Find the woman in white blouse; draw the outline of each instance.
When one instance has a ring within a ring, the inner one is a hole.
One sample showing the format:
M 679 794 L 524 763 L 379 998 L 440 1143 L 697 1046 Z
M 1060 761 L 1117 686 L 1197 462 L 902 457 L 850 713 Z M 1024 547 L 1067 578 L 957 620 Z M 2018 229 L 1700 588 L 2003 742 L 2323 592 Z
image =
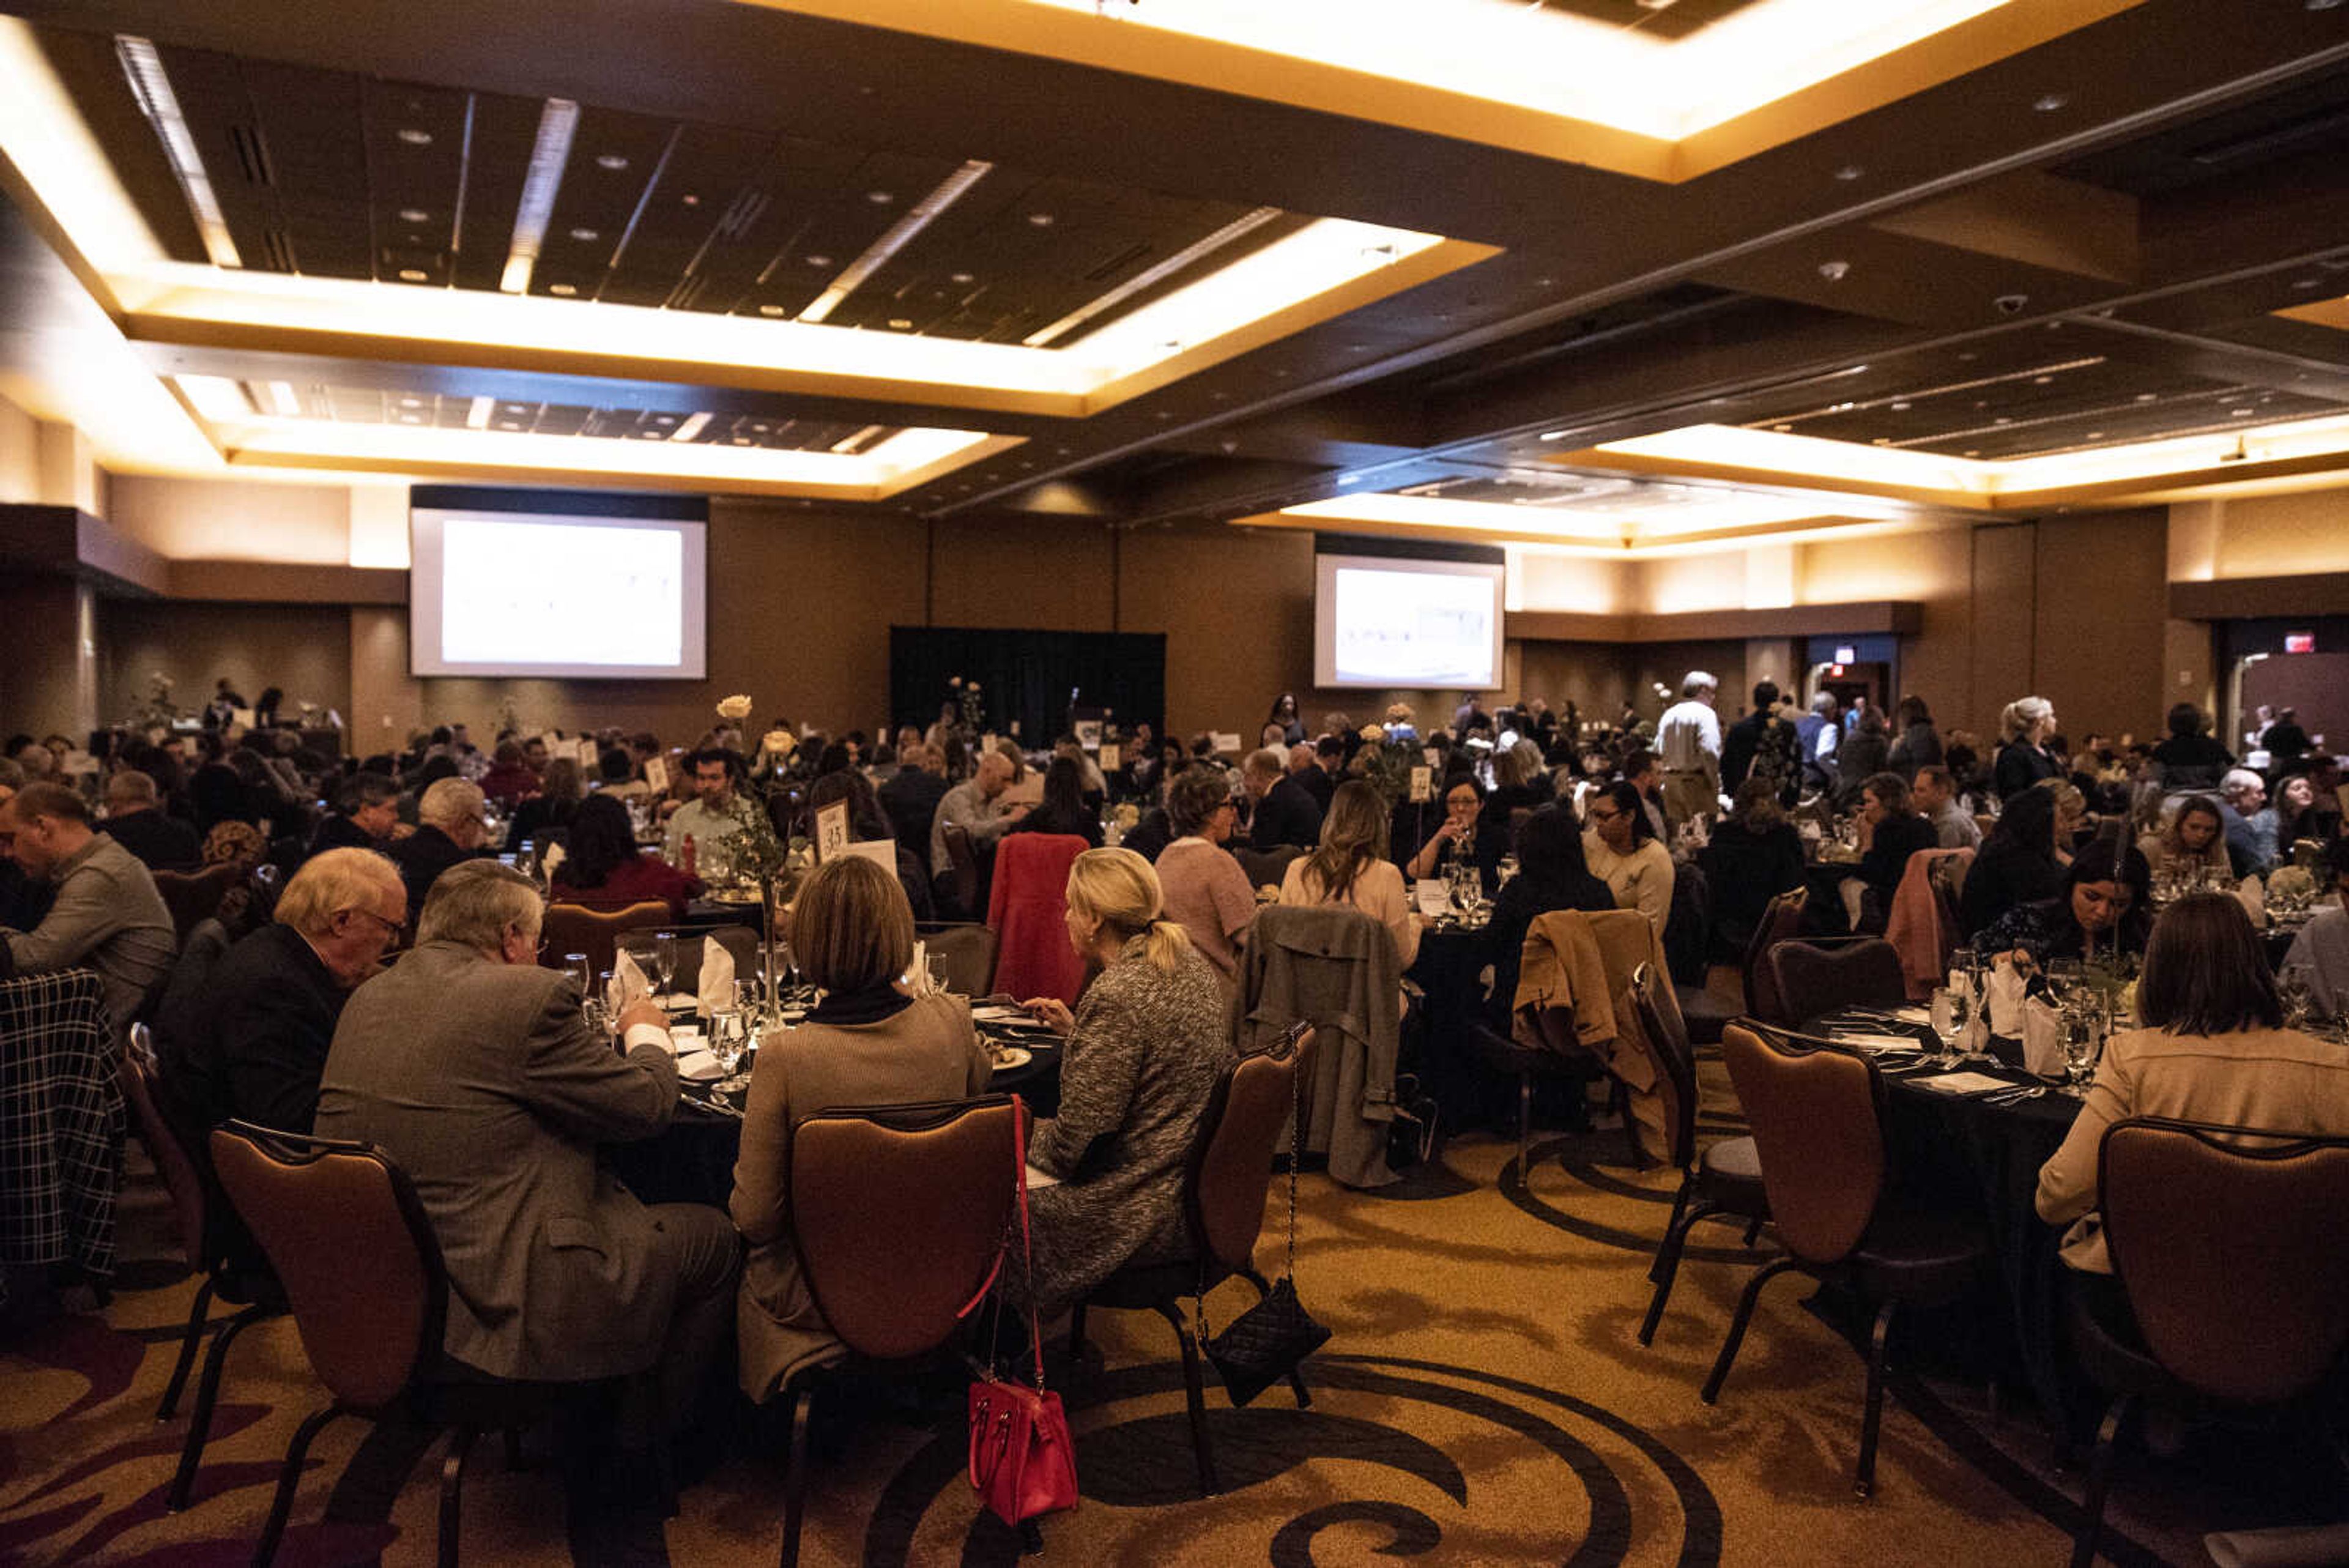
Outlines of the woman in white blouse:
M 1671 909 L 1675 869 L 1668 850 L 1654 836 L 1637 787 L 1619 779 L 1591 794 L 1585 814 L 1584 852 L 1590 872 L 1607 883 L 1619 909 L 1639 909 L 1661 936 Z
M 1402 874 L 1388 857 L 1390 816 L 1384 798 L 1368 781 L 1353 780 L 1340 786 L 1324 818 L 1318 848 L 1288 866 L 1278 901 L 1285 906 L 1350 904 L 1385 925 L 1395 942 L 1399 969 L 1408 970 L 1418 953 L 1419 929 Z

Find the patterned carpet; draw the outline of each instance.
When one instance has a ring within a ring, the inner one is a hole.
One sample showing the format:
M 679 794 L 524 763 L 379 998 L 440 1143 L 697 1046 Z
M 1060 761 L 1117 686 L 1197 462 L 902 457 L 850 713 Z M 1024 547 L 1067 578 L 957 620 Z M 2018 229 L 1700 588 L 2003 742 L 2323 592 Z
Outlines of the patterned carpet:
M 1695 1394 L 1751 1259 L 1728 1224 L 1703 1226 L 1653 1350 L 1634 1338 L 1674 1177 L 1628 1169 L 1619 1133 L 1537 1139 L 1529 1190 L 1519 1184 L 1513 1140 L 1455 1138 L 1442 1168 L 1375 1199 L 1304 1179 L 1299 1275 L 1304 1301 L 1336 1334 L 1308 1370 L 1315 1400 L 1301 1412 L 1279 1388 L 1241 1411 L 1209 1393 L 1224 1495 L 1196 1498 L 1172 1335 L 1151 1314 L 1094 1314 L 1098 1364 L 1057 1369 L 1078 1440 L 1083 1506 L 1046 1522 L 1047 1561 L 1090 1564 L 1547 1563 L 1599 1565 L 2061 1563 L 2069 1506 L 2041 1472 L 2047 1447 L 2029 1412 L 1992 1418 L 1979 1385 L 1951 1377 L 1901 1378 L 1887 1413 L 1877 1497 L 1861 1501 L 1851 1489 L 1863 1371 L 1834 1312 L 1795 1280 L 1774 1285 L 1718 1407 Z M 290 1323 L 259 1326 L 236 1345 L 194 1506 L 175 1516 L 162 1507 L 184 1424 L 152 1419 L 193 1282 L 164 1263 L 166 1220 L 150 1175 L 128 1199 L 122 1287 L 103 1316 L 64 1319 L 0 1354 L 0 1563 L 208 1564 L 244 1562 L 291 1428 L 319 1400 Z M 813 1480 L 803 1561 L 826 1565 L 1012 1562 L 1016 1538 L 978 1514 L 962 1474 L 960 1416 L 895 1403 L 839 1425 Z M 315 1446 L 279 1562 L 291 1564 L 431 1562 L 439 1465 L 418 1436 L 338 1421 Z M 688 1486 L 665 1542 L 677 1563 L 771 1562 L 777 1542 L 782 1445 L 771 1426 L 746 1423 L 727 1445 L 687 1456 Z M 508 1473 L 494 1441 L 478 1449 L 466 1484 L 465 1552 L 472 1563 L 555 1563 L 567 1560 L 564 1488 L 548 1464 Z M 2211 1497 L 2146 1476 L 2143 1457 L 2116 1501 L 2120 1563 L 2199 1563 Z M 582 1560 L 659 1560 L 657 1531 L 628 1542 L 589 1541 Z M 1709 1128 L 1734 1127 L 1718 1060 L 1705 1064 Z M 1249 1299 L 1235 1285 L 1211 1302 L 1225 1315 Z

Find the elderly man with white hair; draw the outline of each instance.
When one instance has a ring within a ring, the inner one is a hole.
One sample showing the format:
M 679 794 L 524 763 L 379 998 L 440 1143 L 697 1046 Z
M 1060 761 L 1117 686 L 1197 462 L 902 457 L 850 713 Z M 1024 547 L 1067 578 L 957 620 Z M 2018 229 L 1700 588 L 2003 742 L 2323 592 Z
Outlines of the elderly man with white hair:
M 439 779 L 426 788 L 418 803 L 419 830 L 388 850 L 407 886 L 409 921 L 419 919 L 430 888 L 439 877 L 452 866 L 490 854 L 483 846 L 486 837 L 486 798 L 481 787 L 459 777 Z
M 1714 675 L 1693 670 L 1683 678 L 1681 701 L 1664 712 L 1658 726 L 1657 745 L 1662 774 L 1663 803 L 1667 817 L 1674 828 L 1696 817 L 1710 820 L 1719 810 L 1723 734 L 1714 706 L 1719 684 Z
M 2261 775 L 2249 769 L 2236 768 L 2224 774 L 2220 788 L 2225 840 L 2235 875 L 2264 874 L 2274 865 L 2279 850 L 2279 827 L 2276 810 L 2267 804 L 2266 786 Z
M 375 851 L 347 847 L 328 850 L 306 861 L 286 885 L 275 907 L 274 921 L 241 940 L 201 975 L 175 975 L 155 1025 L 162 1110 L 191 1156 L 204 1168 L 209 1129 L 232 1117 L 295 1133 L 311 1132 L 323 1067 L 345 1003 L 357 986 L 375 974 L 405 926 L 407 892 L 397 867 Z

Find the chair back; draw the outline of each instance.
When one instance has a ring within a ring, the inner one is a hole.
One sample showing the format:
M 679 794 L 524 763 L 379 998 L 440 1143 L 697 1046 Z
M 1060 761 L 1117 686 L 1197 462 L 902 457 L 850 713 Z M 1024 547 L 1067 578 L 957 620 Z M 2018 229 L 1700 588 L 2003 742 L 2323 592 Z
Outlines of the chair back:
M 161 1111 L 158 1093 L 159 1073 L 148 1024 L 133 1023 L 119 1076 L 138 1131 L 165 1186 L 183 1257 L 191 1269 L 202 1273 L 211 1267 L 212 1260 L 206 1256 L 204 1185 L 198 1167 Z
M 1017 1241 L 1013 1167 L 1025 1144 L 1018 1101 L 992 1095 L 969 1100 L 831 1109 L 808 1117 L 792 1131 L 787 1164 L 788 1205 L 793 1249 L 816 1304 L 834 1334 L 858 1355 L 887 1361 L 919 1355 L 944 1344 L 956 1334 L 960 1314 L 984 1289 L 1009 1232 Z
M 1869 939 L 1830 949 L 1798 941 L 1780 942 L 1766 956 L 1785 1022 L 1790 1026 L 1805 1019 L 1852 1006 L 1897 1007 L 1907 1005 L 1907 982 L 1897 950 L 1887 940 Z
M 1680 982 L 1700 987 L 1704 983 L 1710 968 L 1709 952 L 1713 904 L 1709 880 L 1702 867 L 1693 859 L 1676 866 L 1671 896 L 1661 940 L 1668 971 Z
M 674 923 L 669 907 L 664 899 L 640 901 L 613 911 L 598 911 L 577 904 L 559 903 L 546 907 L 542 926 L 543 947 L 541 961 L 548 967 L 560 967 L 566 953 L 585 952 L 594 972 L 600 973 L 612 968 L 619 939 L 626 932 Z
M 274 1131 L 233 1120 L 212 1131 L 210 1142 L 214 1171 L 227 1198 L 259 1242 L 286 1295 L 314 1372 L 339 1402 L 363 1411 L 386 1407 L 441 1361 L 448 1285 L 439 1243 L 410 1181 L 387 1153 L 367 1144 Z
M 1220 1073 L 1202 1116 L 1189 1163 L 1186 1185 L 1186 1209 L 1195 1245 L 1203 1262 L 1211 1259 L 1234 1272 L 1249 1268 L 1261 1228 L 1273 1161 L 1299 1096 L 1299 1080 L 1305 1069 L 1315 1034 L 1309 1023 L 1290 1024 L 1268 1049 L 1238 1058 Z
M 1295 860 L 1309 853 L 1308 849 L 1293 845 L 1284 845 L 1267 851 L 1240 846 L 1234 854 L 1252 888 L 1260 888 L 1268 886 L 1278 888 L 1283 882 L 1288 867 Z
M 182 944 L 197 923 L 215 915 L 229 888 L 247 877 L 246 871 L 234 863 L 223 862 L 190 872 L 158 870 L 151 873 L 155 885 L 173 919 L 176 937 Z
M 967 828 L 959 824 L 948 822 L 939 829 L 947 854 L 954 896 L 960 910 L 975 917 L 982 912 L 978 905 L 979 882 L 978 859 Z
M 2099 1151 L 2099 1194 L 2106 1242 L 2146 1343 L 2166 1371 L 2205 1397 L 2228 1402 L 2270 1404 L 2289 1401 L 2340 1370 L 2349 1342 L 2349 1140 L 2257 1137 L 2241 1128 L 2132 1117 L 2107 1128 Z
M 1696 1159 L 1696 1118 L 1699 1096 L 1693 1050 L 1667 974 L 1660 974 L 1652 965 L 1641 965 L 1628 993 L 1616 1008 L 1619 1025 L 1628 1016 L 1637 1035 L 1628 1037 L 1655 1061 L 1657 1088 L 1664 1098 L 1664 1122 L 1671 1147 L 1664 1152 L 1671 1164 L 1684 1170 L 1692 1168 Z
M 999 949 L 999 934 L 990 927 L 975 922 L 918 924 L 916 932 L 930 960 L 942 971 L 949 991 L 973 999 L 992 994 Z
M 1769 950 L 1780 942 L 1791 940 L 1799 931 L 1808 895 L 1806 885 L 1774 896 L 1765 907 L 1744 953 L 1741 973 L 1745 1004 L 1749 1013 L 1765 1022 L 1790 1024 L 1795 1021 L 1788 1017 L 1765 960 Z
M 677 970 L 672 985 L 678 992 L 697 993 L 705 953 L 704 940 L 715 940 L 730 955 L 738 981 L 750 981 L 760 973 L 761 939 L 757 930 L 742 925 L 709 928 L 691 928 L 677 930 Z M 629 952 L 648 975 L 657 932 L 647 927 L 621 931 L 614 949 Z M 576 947 L 558 950 L 551 940 L 545 956 L 560 963 L 563 951 L 584 951 Z
M 1084 984 L 1086 961 L 1071 947 L 1066 926 L 1066 884 L 1072 861 L 1088 847 L 1084 838 L 1072 835 L 1024 833 L 1006 835 L 997 846 L 987 924 L 995 929 L 1000 941 L 994 985 L 1017 998 L 1054 997 L 1073 1007 Z
M 1754 1132 L 1772 1215 L 1790 1251 L 1808 1263 L 1833 1263 L 1849 1253 L 1868 1227 L 1886 1181 L 1888 1162 L 1882 1121 L 1883 1089 L 1875 1064 L 1865 1055 L 1822 1042 L 1795 1044 L 1742 1021 L 1724 1029 L 1722 1044 L 1733 1085 Z

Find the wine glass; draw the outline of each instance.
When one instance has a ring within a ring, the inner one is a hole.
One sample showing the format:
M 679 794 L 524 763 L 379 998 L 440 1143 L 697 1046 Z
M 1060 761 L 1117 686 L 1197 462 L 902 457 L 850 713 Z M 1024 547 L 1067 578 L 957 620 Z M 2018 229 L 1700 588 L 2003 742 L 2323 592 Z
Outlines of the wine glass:
M 564 954 L 563 968 L 576 982 L 583 1000 L 593 999 L 597 995 L 591 988 L 594 973 L 588 955 L 581 951 Z
M 2288 964 L 2277 976 L 2278 995 L 2282 1007 L 2285 1025 L 2295 1030 L 2304 1030 L 2310 1022 L 2313 1002 L 2312 978 L 2309 967 L 2303 964 Z
M 723 1075 L 730 1078 L 735 1073 L 746 1050 L 747 1039 L 744 1015 L 738 1006 L 719 1008 L 710 1017 L 709 1048 Z
M 1963 1058 L 1957 1045 L 1971 1015 L 1972 998 L 1966 989 L 1945 986 L 1937 989 L 1931 1000 L 1930 1013 L 1931 1027 L 1942 1047 L 1934 1059 L 1934 1065 L 1943 1070 L 1951 1070 L 1960 1065 Z
M 674 931 L 660 931 L 655 936 L 652 953 L 653 962 L 659 994 L 665 997 L 669 993 L 678 961 L 678 938 Z
M 2067 1082 L 2060 1091 L 2072 1096 L 2085 1098 L 2096 1059 L 2099 1044 L 2093 1009 L 2085 998 L 2066 1002 L 2058 1012 L 2058 1028 Z
M 1501 857 L 1496 866 L 1497 888 L 1506 888 L 1519 874 L 1520 867 L 1518 858 L 1513 852 Z

